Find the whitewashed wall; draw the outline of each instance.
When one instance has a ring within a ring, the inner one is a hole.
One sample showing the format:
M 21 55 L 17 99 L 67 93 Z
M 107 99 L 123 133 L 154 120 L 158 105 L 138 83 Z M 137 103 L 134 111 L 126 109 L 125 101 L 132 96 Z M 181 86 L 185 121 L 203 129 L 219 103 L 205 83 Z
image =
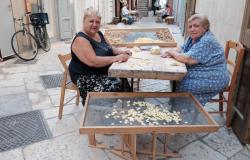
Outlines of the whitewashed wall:
M 83 13 L 84 9 L 85 9 L 92 6 L 93 7 L 97 9 L 100 13 L 102 17 L 102 24 L 106 24 L 110 22 L 111 22 L 112 18 L 115 14 L 114 7 L 114 0 L 75 0 L 75 30 L 78 31 L 82 29 L 82 21 Z
M 44 5 L 44 9 L 46 13 L 47 11 L 49 18 L 49 22 L 50 22 L 47 26 L 48 33 L 50 37 L 58 38 L 59 36 L 58 22 L 57 20 L 58 16 L 57 7 L 56 9 L 57 4 L 55 0 L 43 0 Z
M 73 24 L 75 32 L 77 32 L 82 29 L 82 23 L 83 13 L 84 9 L 85 9 L 91 6 L 99 10 L 99 11 L 102 16 L 102 24 L 105 24 L 111 22 L 112 18 L 115 15 L 114 0 L 70 0 L 73 4 L 74 24 Z M 50 20 L 50 24 L 48 27 L 49 35 L 52 37 L 57 38 L 59 37 L 58 20 L 58 9 L 57 0 L 43 0 L 46 12 L 48 12 Z
M 210 21 L 211 25 L 211 29 L 212 31 L 223 46 L 224 46 L 225 42 L 230 39 L 235 40 L 239 40 L 242 23 L 246 0 L 197 0 L 196 3 L 196 11 L 197 13 L 201 13 L 207 15 Z

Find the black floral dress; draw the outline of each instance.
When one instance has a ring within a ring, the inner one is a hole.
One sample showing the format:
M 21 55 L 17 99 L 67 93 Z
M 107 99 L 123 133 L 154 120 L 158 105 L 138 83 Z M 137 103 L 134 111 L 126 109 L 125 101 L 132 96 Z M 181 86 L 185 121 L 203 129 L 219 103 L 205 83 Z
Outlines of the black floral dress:
M 80 95 L 83 101 L 81 102 L 84 104 L 88 92 L 117 92 L 132 91 L 132 89 L 127 80 L 127 79 L 116 78 L 114 77 L 108 77 L 108 69 L 110 65 L 104 67 L 96 68 L 88 66 L 79 60 L 75 53 L 71 50 L 72 59 L 69 65 L 69 70 L 72 81 L 76 84 L 80 92 Z M 102 33 L 98 32 L 101 38 L 101 42 L 98 42 L 92 39 L 82 32 L 79 32 L 75 37 L 73 41 L 78 37 L 83 37 L 89 41 L 93 48 L 97 56 L 113 56 L 113 52 L 111 47 L 107 44 Z

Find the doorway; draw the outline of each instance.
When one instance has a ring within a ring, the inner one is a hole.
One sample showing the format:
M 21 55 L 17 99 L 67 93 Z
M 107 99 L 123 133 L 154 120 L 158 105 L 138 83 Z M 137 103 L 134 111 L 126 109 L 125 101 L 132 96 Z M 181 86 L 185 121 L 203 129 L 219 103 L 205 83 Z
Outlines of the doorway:
M 58 18 L 60 34 L 60 39 L 63 40 L 71 39 L 73 37 L 74 29 L 74 15 L 73 17 L 74 9 L 74 4 L 73 0 L 59 0 L 57 1 L 58 5 Z

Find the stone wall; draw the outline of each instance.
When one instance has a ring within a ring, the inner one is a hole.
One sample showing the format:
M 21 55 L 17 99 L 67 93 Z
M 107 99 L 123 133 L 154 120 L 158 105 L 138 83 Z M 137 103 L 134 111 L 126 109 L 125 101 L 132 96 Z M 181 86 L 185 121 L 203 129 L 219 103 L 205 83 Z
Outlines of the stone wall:
M 211 29 L 212 31 L 216 36 L 222 45 L 224 46 L 225 42 L 226 41 L 230 39 L 235 40 L 239 40 L 240 36 L 241 29 L 246 0 L 197 0 L 196 3 L 196 11 L 197 13 L 201 13 L 207 15 L 210 21 L 211 25 Z

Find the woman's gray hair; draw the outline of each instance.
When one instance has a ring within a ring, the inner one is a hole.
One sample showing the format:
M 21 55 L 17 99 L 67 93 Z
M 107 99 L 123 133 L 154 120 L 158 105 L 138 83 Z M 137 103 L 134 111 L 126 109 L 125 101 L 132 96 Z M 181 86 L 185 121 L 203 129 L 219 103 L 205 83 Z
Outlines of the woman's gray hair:
M 205 16 L 201 14 L 196 14 L 192 15 L 188 20 L 188 24 L 189 23 L 197 19 L 201 21 L 203 27 L 206 31 L 210 30 L 210 23 L 207 17 L 208 16 Z
M 101 16 L 98 10 L 97 10 L 92 7 L 90 7 L 85 10 L 84 11 L 83 22 L 86 18 L 87 17 L 92 16 L 96 16 L 101 19 Z

